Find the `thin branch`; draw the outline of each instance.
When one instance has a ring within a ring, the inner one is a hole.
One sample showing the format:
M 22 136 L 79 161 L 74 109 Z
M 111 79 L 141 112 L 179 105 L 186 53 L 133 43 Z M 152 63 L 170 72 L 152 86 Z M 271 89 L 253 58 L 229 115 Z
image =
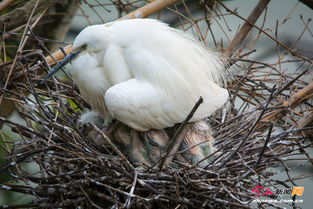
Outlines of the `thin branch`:
M 1 16 L 0 17 L 0 29 L 3 29 L 4 25 L 6 25 L 6 30 L 10 30 L 22 25 L 28 21 L 28 17 L 30 17 L 33 9 L 35 9 L 35 14 L 39 14 L 43 10 L 49 7 L 54 4 L 57 0 L 39 0 L 38 2 L 38 6 L 34 6 L 37 5 L 37 0 L 31 0 L 21 7 Z
M 312 82 L 299 91 L 293 94 L 290 99 L 289 101 L 283 101 L 281 105 L 287 108 L 289 107 L 294 108 L 299 105 L 305 100 L 313 96 L 313 82 Z M 273 112 L 261 120 L 265 122 L 269 121 L 273 121 L 280 117 L 281 117 L 285 110 L 286 109 L 280 109 Z M 261 124 L 260 124 L 261 126 L 263 125 Z
M 261 120 L 267 108 L 267 107 L 271 101 L 276 86 L 275 85 L 272 89 L 271 95 L 270 96 L 267 101 L 267 102 L 261 112 L 259 116 L 254 123 L 250 129 L 248 133 L 245 137 L 241 142 L 237 148 L 230 153 L 226 158 L 219 166 L 220 167 L 224 167 L 224 166 L 227 162 L 233 158 L 233 157 L 245 143 L 247 139 L 255 129 L 256 128 L 258 124 Z
M 250 22 L 235 12 L 231 10 L 227 7 L 221 2 L 220 1 L 220 5 L 222 5 L 226 10 L 227 11 L 243 20 L 247 22 L 255 28 L 262 32 L 264 34 L 275 42 L 280 46 L 290 53 L 292 55 L 298 57 L 303 60 L 311 64 L 313 64 L 313 61 L 308 58 L 303 56 L 297 52 L 293 51 L 287 46 L 283 43 L 278 40 L 267 32 L 253 23 L 251 22 Z
M 231 42 L 229 46 L 226 50 L 224 54 L 228 57 L 232 57 L 231 56 L 234 51 L 243 41 L 244 40 L 251 29 L 265 9 L 270 1 L 271 0 L 259 0 L 258 4 L 255 7 L 252 11 L 249 16 L 235 36 Z M 222 2 L 221 5 L 223 6 Z
M 125 156 L 113 143 L 100 129 L 93 124 L 91 122 L 91 127 L 92 125 L 93 129 L 97 131 L 101 136 L 111 147 L 119 156 L 122 160 L 123 163 L 124 161 L 126 165 L 133 170 L 135 170 L 135 169 Z
M 0 11 L 4 10 L 5 9 L 11 5 L 15 0 L 2 0 L 4 1 L 0 2 Z
M 161 158 L 161 162 L 159 166 L 159 170 L 162 170 L 163 166 L 166 162 L 166 158 L 167 159 L 169 155 L 171 155 L 175 153 L 179 147 L 183 139 L 183 135 L 181 135 L 181 134 L 184 129 L 186 125 L 192 117 L 196 111 L 203 102 L 203 98 L 201 96 L 198 101 L 196 103 L 191 111 L 187 116 L 185 120 L 181 123 L 178 129 L 175 133 L 168 146 L 165 153 Z

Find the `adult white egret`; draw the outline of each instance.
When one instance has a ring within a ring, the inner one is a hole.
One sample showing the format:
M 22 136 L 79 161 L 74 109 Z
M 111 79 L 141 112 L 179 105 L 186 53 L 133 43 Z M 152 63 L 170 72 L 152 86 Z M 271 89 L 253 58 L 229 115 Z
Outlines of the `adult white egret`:
M 189 122 L 199 121 L 209 116 L 226 102 L 228 97 L 228 91 L 220 86 L 224 79 L 224 66 L 221 60 L 213 53 L 197 41 L 180 31 L 172 28 L 162 22 L 152 19 L 129 19 L 100 25 L 87 26 L 74 40 L 72 51 L 56 69 L 47 76 L 51 75 L 75 56 L 72 63 L 74 81 L 78 86 L 83 97 L 91 106 L 94 112 L 91 114 L 87 112 L 87 116 L 93 115 L 95 112 L 105 118 L 114 118 L 138 131 L 147 131 L 151 129 L 165 129 L 183 121 L 198 100 L 201 95 L 204 100 Z M 203 131 L 208 130 L 206 135 L 210 135 L 209 128 L 200 123 L 196 123 L 200 131 L 203 126 Z M 82 118 L 83 122 L 87 118 L 86 114 Z M 190 141 L 191 137 L 185 141 Z

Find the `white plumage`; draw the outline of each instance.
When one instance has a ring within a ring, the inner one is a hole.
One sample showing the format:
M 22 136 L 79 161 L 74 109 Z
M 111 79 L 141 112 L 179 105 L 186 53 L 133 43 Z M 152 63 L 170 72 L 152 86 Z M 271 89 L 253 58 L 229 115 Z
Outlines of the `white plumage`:
M 223 78 L 223 64 L 218 57 L 193 39 L 178 30 L 172 28 L 165 24 L 153 19 L 130 19 L 126 20 L 113 22 L 102 25 L 96 25 L 85 28 L 76 38 L 73 44 L 73 53 L 81 51 L 77 58 L 72 62 L 74 81 L 78 86 L 82 95 L 91 106 L 93 110 L 98 112 L 105 118 L 112 117 L 139 131 L 145 131 L 151 129 L 162 129 L 183 121 L 196 103 L 201 95 L 205 101 L 198 109 L 190 121 L 196 121 L 207 117 L 224 104 L 228 97 L 228 92 L 219 86 Z

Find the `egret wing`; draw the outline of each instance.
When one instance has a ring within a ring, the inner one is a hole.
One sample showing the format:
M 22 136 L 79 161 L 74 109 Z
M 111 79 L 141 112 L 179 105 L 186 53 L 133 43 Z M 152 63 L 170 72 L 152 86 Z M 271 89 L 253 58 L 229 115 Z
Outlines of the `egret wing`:
M 181 122 L 185 119 L 200 96 L 203 96 L 205 101 L 197 111 L 191 121 L 202 119 L 210 115 L 215 110 L 220 107 L 221 99 L 225 102 L 227 97 L 227 91 L 208 81 L 208 85 L 204 86 L 205 90 L 200 90 L 189 83 L 190 76 L 185 76 L 184 72 L 179 69 L 167 59 L 156 53 L 141 46 L 134 45 L 124 50 L 124 54 L 125 60 L 134 77 L 131 79 L 113 86 L 106 92 L 105 96 L 106 106 L 113 117 L 138 130 L 143 131 L 153 128 L 158 129 L 169 127 Z M 222 98 L 217 96 L 222 94 Z
M 173 110 L 174 106 L 171 100 L 169 100 L 165 94 L 156 87 L 146 82 L 141 82 L 136 79 L 131 79 L 127 81 L 116 85 L 110 88 L 105 95 L 106 104 L 110 113 L 113 117 L 134 128 L 141 131 L 145 131 L 152 128 L 157 129 L 161 129 L 165 127 L 171 127 L 176 123 L 181 122 L 181 118 L 185 118 L 179 109 Z

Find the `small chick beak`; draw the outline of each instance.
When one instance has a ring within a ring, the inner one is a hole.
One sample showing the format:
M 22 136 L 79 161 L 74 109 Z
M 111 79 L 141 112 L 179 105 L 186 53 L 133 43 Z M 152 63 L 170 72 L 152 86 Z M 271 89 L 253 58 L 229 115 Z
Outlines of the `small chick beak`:
M 81 52 L 82 51 L 79 51 L 75 52 L 76 53 L 71 52 L 67 55 L 66 56 L 62 61 L 58 62 L 56 66 L 47 74 L 49 75 L 46 75 L 41 83 L 42 84 L 46 82 L 50 77 L 62 68 L 67 64 Z

